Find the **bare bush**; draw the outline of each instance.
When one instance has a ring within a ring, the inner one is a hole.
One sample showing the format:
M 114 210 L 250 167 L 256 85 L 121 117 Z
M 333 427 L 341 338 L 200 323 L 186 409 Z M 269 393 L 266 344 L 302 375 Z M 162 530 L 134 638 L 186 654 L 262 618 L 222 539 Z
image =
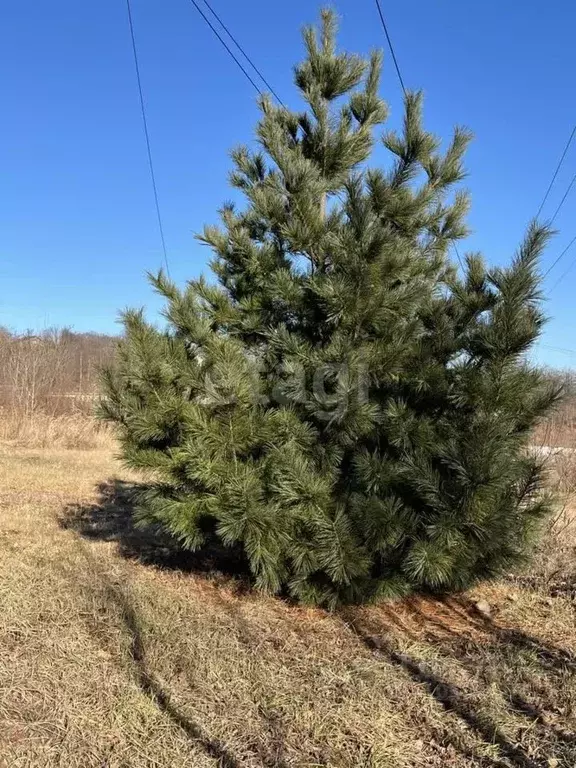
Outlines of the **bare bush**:
M 38 334 L 15 335 L 3 329 L 0 334 L 0 437 L 29 445 L 60 445 L 66 447 L 90 447 L 98 443 L 106 431 L 92 419 L 94 402 L 98 396 L 98 372 L 100 367 L 111 360 L 115 349 L 116 341 L 113 337 L 95 334 L 77 334 L 65 329 L 50 329 Z
M 555 371 L 551 370 L 548 375 L 553 382 L 562 386 L 564 391 L 564 398 L 560 403 L 541 423 L 535 432 L 533 444 L 540 446 L 571 448 L 576 448 L 576 371 Z
M 572 371 L 550 371 L 550 378 L 564 387 L 565 396 L 560 403 L 536 429 L 532 442 L 534 448 L 546 459 L 549 470 L 549 484 L 558 499 L 557 513 L 548 521 L 537 552 L 530 565 L 529 573 L 519 577 L 532 586 L 553 595 L 565 594 L 572 596 L 576 594 L 576 573 L 574 555 L 576 551 L 576 373 Z

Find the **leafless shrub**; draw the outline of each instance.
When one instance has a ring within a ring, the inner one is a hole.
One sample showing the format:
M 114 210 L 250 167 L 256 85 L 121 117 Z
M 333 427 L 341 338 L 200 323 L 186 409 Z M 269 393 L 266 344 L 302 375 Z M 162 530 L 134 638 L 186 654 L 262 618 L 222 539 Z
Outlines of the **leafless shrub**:
M 29 445 L 59 445 L 67 447 L 91 447 L 98 444 L 106 432 L 91 417 L 98 390 L 98 369 L 111 359 L 117 342 L 113 337 L 94 334 L 77 334 L 65 329 L 50 329 L 38 334 L 14 335 L 2 328 L 0 335 L 0 437 Z
M 550 371 L 549 376 L 557 383 L 562 384 L 565 395 L 558 407 L 537 427 L 532 439 L 532 447 L 546 458 L 549 471 L 549 484 L 558 499 L 558 507 L 555 515 L 548 521 L 537 552 L 530 565 L 529 572 L 519 578 L 529 582 L 531 587 L 540 589 L 552 595 L 576 595 L 576 570 L 574 566 L 576 547 L 576 373 L 569 371 L 560 372 Z
M 553 382 L 562 386 L 564 391 L 564 397 L 556 408 L 538 426 L 535 432 L 533 441 L 534 445 L 555 447 L 576 448 L 576 371 L 549 371 L 548 375 Z

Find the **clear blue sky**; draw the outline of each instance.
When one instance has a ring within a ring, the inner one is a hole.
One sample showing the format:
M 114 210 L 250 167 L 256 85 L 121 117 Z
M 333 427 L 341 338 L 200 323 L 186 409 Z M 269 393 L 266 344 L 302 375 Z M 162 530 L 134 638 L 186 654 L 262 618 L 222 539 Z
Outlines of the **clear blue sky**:
M 161 265 L 161 253 L 148 170 L 124 0 L 8 0 L 2 4 L 0 35 L 0 104 L 0 324 L 18 330 L 64 324 L 79 330 L 114 331 L 119 308 L 147 305 L 152 317 L 160 305 L 145 281 L 144 271 Z M 527 221 L 535 212 L 575 120 L 576 6 L 573 2 L 416 0 L 410 3 L 382 1 L 406 85 L 426 90 L 426 126 L 446 138 L 455 122 L 469 125 L 476 137 L 467 159 L 473 206 L 469 221 L 473 233 L 462 249 L 481 250 L 491 263 L 503 263 L 514 252 Z M 180 282 L 204 271 L 209 253 L 192 238 L 205 222 L 216 221 L 216 209 L 227 197 L 228 150 L 237 143 L 250 141 L 257 116 L 254 91 L 187 0 L 132 0 L 134 19 L 154 157 L 172 275 Z M 287 103 L 295 103 L 290 68 L 302 53 L 300 27 L 316 19 L 319 4 L 304 0 L 286 2 L 213 0 L 214 6 Z M 552 318 L 537 353 L 539 360 L 561 367 L 576 365 L 576 348 L 576 267 L 551 294 L 547 311 Z M 339 0 L 333 4 L 341 15 L 341 45 L 362 53 L 385 43 L 373 0 Z M 544 259 L 544 269 L 576 233 L 576 188 L 556 221 L 561 230 Z M 391 106 L 392 126 L 400 115 L 401 92 L 388 54 L 381 91 Z M 551 214 L 576 169 L 576 141 L 543 213 Z M 576 246 L 545 283 L 550 288 L 576 255 Z

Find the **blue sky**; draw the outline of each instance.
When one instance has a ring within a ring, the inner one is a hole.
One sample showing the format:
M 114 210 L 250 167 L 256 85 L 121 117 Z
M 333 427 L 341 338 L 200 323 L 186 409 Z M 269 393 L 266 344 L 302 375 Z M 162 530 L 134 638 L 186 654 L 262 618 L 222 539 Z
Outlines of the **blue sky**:
M 0 34 L 0 95 L 3 115 L 0 126 L 0 324 L 19 330 L 65 324 L 79 330 L 114 331 L 119 308 L 146 305 L 152 317 L 160 306 L 145 280 L 145 270 L 159 267 L 162 259 L 148 169 L 124 0 L 100 0 L 92 3 L 75 0 L 10 0 L 3 4 Z M 576 4 L 563 0 L 547 5 L 537 0 L 475 3 L 452 0 L 416 0 L 410 3 L 382 1 L 406 85 L 425 90 L 426 127 L 447 139 L 454 123 L 467 124 L 476 135 L 467 159 L 473 204 L 469 222 L 473 232 L 461 249 L 481 250 L 491 263 L 503 263 L 513 254 L 529 218 L 535 213 L 576 117 L 574 99 Z M 231 195 L 227 185 L 228 151 L 237 143 L 250 141 L 257 116 L 254 91 L 187 0 L 131 0 L 160 199 L 172 276 L 179 282 L 205 271 L 209 252 L 192 238 L 205 222 L 216 221 L 216 208 Z M 290 68 L 302 53 L 300 30 L 303 23 L 315 20 L 320 4 L 304 0 L 281 3 L 259 0 L 236 3 L 214 0 L 212 4 L 287 104 L 296 103 Z M 560 367 L 576 365 L 575 267 L 550 294 L 546 309 L 552 318 L 536 353 L 539 360 Z M 341 46 L 361 53 L 386 45 L 373 0 L 339 0 L 333 4 L 341 16 Z M 576 188 L 555 222 L 560 231 L 543 260 L 544 270 L 576 233 Z M 381 92 L 390 105 L 392 126 L 401 115 L 401 92 L 387 51 Z M 543 213 L 551 215 L 576 169 L 575 141 Z M 576 256 L 576 246 L 545 281 L 549 290 Z

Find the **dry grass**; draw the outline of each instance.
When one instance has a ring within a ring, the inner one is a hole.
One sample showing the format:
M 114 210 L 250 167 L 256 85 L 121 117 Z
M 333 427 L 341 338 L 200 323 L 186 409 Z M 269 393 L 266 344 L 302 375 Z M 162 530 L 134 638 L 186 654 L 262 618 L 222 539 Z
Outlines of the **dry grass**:
M 251 593 L 242 581 L 214 573 L 219 562 L 179 556 L 131 527 L 126 484 L 131 480 L 114 461 L 111 450 L 37 450 L 7 446 L 0 450 L 0 765 L 9 768 L 94 768 L 307 766 L 391 768 L 456 766 L 519 766 L 525 768 L 576 766 L 576 643 L 574 575 L 564 569 L 551 580 L 543 569 L 444 601 L 413 599 L 397 604 L 331 613 L 301 608 Z M 559 526 L 556 534 L 575 559 L 572 528 Z M 476 612 L 472 602 L 483 597 L 493 608 L 489 618 Z
M 0 410 L 0 440 L 13 443 L 17 446 L 35 448 L 58 448 L 87 450 L 92 449 L 101 449 L 113 446 L 113 438 L 109 429 L 90 415 L 80 412 L 55 416 L 39 411 L 28 414 L 18 411 L 4 411 Z

